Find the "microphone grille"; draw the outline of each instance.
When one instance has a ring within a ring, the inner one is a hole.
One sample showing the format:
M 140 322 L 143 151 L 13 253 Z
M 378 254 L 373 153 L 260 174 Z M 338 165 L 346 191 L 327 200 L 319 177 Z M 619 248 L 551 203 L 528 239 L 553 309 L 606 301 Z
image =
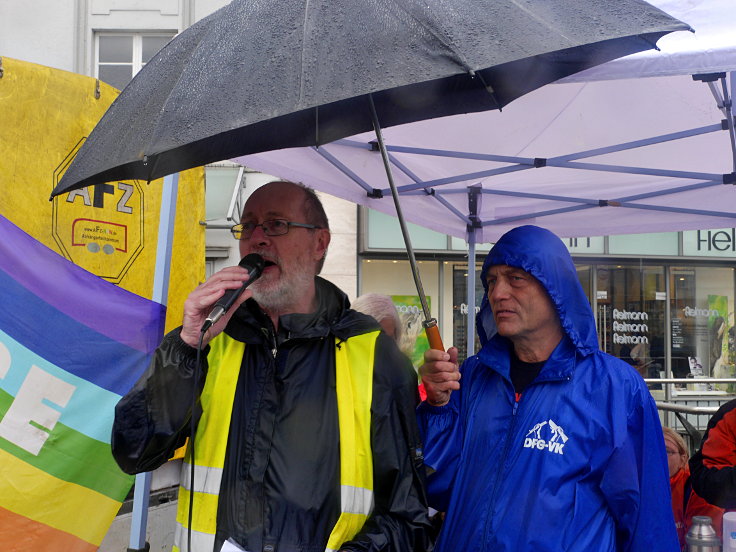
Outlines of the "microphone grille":
M 246 269 L 247 269 L 252 276 L 260 275 L 264 267 L 265 262 L 262 256 L 255 253 L 251 253 L 242 258 L 238 265 Z

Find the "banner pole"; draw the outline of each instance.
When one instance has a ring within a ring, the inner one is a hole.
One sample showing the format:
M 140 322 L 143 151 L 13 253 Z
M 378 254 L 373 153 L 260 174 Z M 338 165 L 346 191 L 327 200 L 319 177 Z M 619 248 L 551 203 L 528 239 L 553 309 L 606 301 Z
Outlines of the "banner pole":
M 162 305 L 166 305 L 167 301 L 173 241 L 179 173 L 164 177 L 162 193 L 153 287 L 152 300 Z M 151 472 L 136 474 L 129 546 L 128 552 L 149 551 L 149 546 L 146 540 L 146 534 L 151 481 Z

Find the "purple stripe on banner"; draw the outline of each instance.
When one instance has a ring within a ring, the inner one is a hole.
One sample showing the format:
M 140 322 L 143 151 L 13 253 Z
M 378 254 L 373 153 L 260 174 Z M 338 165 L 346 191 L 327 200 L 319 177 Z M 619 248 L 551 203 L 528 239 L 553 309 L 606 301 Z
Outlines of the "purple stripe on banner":
M 68 316 L 104 335 L 141 352 L 150 353 L 156 348 L 163 334 L 165 318 L 165 307 L 112 284 L 77 266 L 33 238 L 0 215 L 0 265 L 5 272 L 29 291 Z M 50 280 L 55 285 L 47 285 Z M 105 309 L 98 308 L 104 304 Z

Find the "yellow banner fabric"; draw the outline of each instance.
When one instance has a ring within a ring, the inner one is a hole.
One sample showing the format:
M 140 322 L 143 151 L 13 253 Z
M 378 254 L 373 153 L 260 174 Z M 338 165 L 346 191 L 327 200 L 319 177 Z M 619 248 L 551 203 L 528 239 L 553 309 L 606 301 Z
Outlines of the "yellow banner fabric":
M 117 90 L 93 78 L 3 57 L 3 73 L 0 84 L 0 213 L 35 238 L 81 267 L 142 297 L 152 298 L 162 186 L 162 179 L 150 183 L 135 180 L 107 183 L 64 194 L 49 202 L 50 193 L 92 129 L 118 94 Z M 205 276 L 204 260 L 205 230 L 199 221 L 204 220 L 204 169 L 197 168 L 180 173 L 167 307 L 166 331 L 180 325 L 185 297 Z

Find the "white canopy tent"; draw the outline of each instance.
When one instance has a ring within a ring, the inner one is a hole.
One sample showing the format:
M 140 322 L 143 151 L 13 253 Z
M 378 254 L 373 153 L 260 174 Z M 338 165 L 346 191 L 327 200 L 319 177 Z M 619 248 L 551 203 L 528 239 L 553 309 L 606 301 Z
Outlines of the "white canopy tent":
M 529 222 L 549 228 L 561 236 L 590 236 L 733 226 L 736 215 L 736 191 L 732 188 L 735 158 L 732 129 L 725 128 L 724 86 L 736 65 L 736 3 L 732 0 L 659 0 L 651 3 L 692 25 L 696 33 L 677 32 L 660 39 L 661 52 L 651 51 L 616 60 L 539 89 L 513 102 L 503 110 L 436 119 L 384 129 L 384 139 L 392 159 L 395 178 L 406 220 L 450 235 L 467 238 L 475 225 L 475 240 L 489 243 L 512 227 Z M 317 148 L 294 148 L 241 157 L 236 161 L 267 173 L 304 182 L 320 190 L 390 214 L 394 212 L 380 155 L 372 145 L 376 136 L 366 133 Z M 713 82 L 716 98 L 708 84 L 694 80 L 691 75 L 721 73 L 725 79 Z M 480 200 L 474 213 L 469 206 L 469 196 L 478 192 Z
M 678 32 L 661 38 L 658 51 L 652 50 L 609 62 L 523 96 L 502 110 L 442 118 L 383 129 L 383 138 L 388 150 L 405 220 L 468 241 L 470 260 L 475 258 L 475 243 L 492 242 L 511 228 L 525 223 L 543 226 L 563 237 L 610 235 L 729 227 L 736 226 L 736 144 L 731 96 L 736 87 L 736 0 L 649 0 L 653 4 L 691 25 L 696 33 Z M 302 182 L 314 188 L 390 214 L 396 214 L 374 133 L 366 133 L 317 148 L 295 148 L 240 157 L 237 163 L 280 177 Z M 468 284 L 468 305 L 475 304 L 474 285 Z M 469 333 L 471 338 L 473 309 L 469 309 Z M 698 81 L 692 75 L 707 75 Z

